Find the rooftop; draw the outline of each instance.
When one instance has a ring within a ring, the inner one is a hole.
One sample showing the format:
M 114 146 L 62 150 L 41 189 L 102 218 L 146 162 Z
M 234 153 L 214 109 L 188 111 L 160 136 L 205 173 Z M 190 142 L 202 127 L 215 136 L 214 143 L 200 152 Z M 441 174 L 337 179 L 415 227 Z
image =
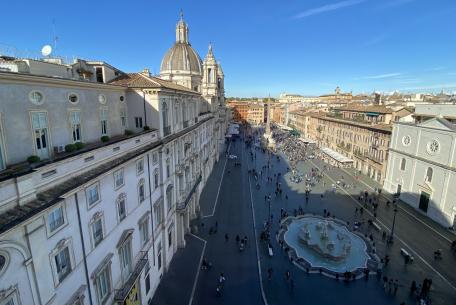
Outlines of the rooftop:
M 125 86 L 132 88 L 149 88 L 164 89 L 168 89 L 187 92 L 192 93 L 199 94 L 199 93 L 188 88 L 156 77 L 146 75 L 142 73 L 127 73 L 116 78 L 109 82 L 109 84 Z

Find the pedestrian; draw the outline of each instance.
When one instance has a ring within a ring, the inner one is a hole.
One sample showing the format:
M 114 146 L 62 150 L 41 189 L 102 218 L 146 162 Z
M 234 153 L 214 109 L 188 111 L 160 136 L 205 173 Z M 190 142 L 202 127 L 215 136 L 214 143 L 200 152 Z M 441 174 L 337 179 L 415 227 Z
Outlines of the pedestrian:
M 228 234 L 226 232 L 225 237 L 225 241 L 228 242 L 229 238 Z
M 417 289 L 416 282 L 414 279 L 411 284 L 410 290 L 410 294 L 413 295 L 416 291 Z
M 224 283 L 226 279 L 223 272 L 221 274 L 220 272 L 219 280 L 219 284 L 222 285 L 224 284 L 222 283 Z
M 240 239 L 239 235 L 236 235 L 236 243 L 239 243 Z
M 287 281 L 290 279 L 291 275 L 290 271 L 288 269 L 285 273 L 285 277 Z
M 396 295 L 397 293 L 397 292 L 399 285 L 398 279 L 395 279 L 394 284 L 393 282 L 394 290 L 393 294 Z
M 273 270 L 271 266 L 270 269 L 269 267 L 267 271 L 268 273 L 268 280 L 271 280 L 272 278 Z

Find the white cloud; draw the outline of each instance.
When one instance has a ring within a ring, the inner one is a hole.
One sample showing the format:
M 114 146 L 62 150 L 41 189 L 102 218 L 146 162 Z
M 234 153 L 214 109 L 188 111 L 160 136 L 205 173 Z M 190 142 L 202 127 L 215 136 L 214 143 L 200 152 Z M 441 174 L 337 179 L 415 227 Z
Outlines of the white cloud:
M 320 14 L 325 12 L 332 11 L 347 7 L 356 5 L 366 1 L 367 0 L 345 0 L 347 1 L 343 1 L 331 4 L 324 5 L 320 7 L 309 9 L 300 13 L 293 17 L 296 19 L 299 19 L 308 17 L 314 15 Z
M 381 79 L 394 78 L 402 75 L 404 73 L 394 72 L 396 73 L 391 73 L 376 75 L 363 77 L 363 79 Z

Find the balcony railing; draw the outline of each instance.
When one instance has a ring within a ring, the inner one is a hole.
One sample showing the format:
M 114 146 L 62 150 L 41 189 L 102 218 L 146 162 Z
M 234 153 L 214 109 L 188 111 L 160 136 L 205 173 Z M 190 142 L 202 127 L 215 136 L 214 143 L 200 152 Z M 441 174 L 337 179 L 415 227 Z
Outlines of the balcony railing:
M 192 188 L 187 187 L 187 189 L 191 189 L 190 190 L 183 201 L 180 201 L 177 205 L 176 209 L 179 211 L 184 211 L 187 206 L 193 194 L 196 190 L 198 186 L 202 179 L 202 176 L 200 175 L 195 182 Z
M 171 134 L 171 126 L 168 126 L 164 127 L 164 136 L 167 136 Z
M 121 288 L 115 290 L 114 299 L 115 302 L 121 302 L 123 303 L 128 296 L 133 286 L 136 282 L 136 280 L 139 276 L 141 274 L 142 270 L 147 263 L 148 261 L 147 252 L 143 251 L 138 252 L 140 253 L 139 259 L 134 268 L 132 273 L 130 275 L 127 280 Z

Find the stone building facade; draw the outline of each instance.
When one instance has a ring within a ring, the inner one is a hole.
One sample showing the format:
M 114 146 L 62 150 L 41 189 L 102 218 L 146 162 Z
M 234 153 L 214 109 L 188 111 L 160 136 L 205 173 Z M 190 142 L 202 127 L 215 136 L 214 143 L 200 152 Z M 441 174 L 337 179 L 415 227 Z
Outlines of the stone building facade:
M 349 119 L 345 119 L 334 114 L 298 111 L 291 113 L 290 123 L 292 124 L 302 133 L 303 137 L 316 141 L 320 148 L 327 147 L 353 160 L 353 166 L 360 171 L 382 184 L 386 173 L 386 165 L 388 154 L 388 150 L 391 134 L 391 126 L 386 124 L 374 124 L 358 122 Z
M 98 304 L 147 304 L 151 299 L 177 248 L 186 246 L 184 235 L 190 230 L 190 220 L 199 213 L 199 197 L 214 164 L 223 150 L 227 116 L 224 101 L 223 76 L 217 67 L 217 80 L 204 81 L 205 66 L 198 60 L 196 70 L 189 66 L 186 58 L 182 57 L 183 74 L 191 76 L 191 82 L 179 84 L 181 79 L 171 81 L 151 76 L 147 70 L 140 73 L 125 73 L 102 62 L 79 62 L 69 65 L 40 61 L 40 70 L 30 68 L 25 60 L 6 59 L 0 77 L 0 225 L 0 304 L 61 304 L 65 305 Z M 181 17 L 176 28 L 176 36 L 180 37 L 182 27 L 189 29 Z M 178 61 L 170 56 L 164 56 L 165 67 L 174 67 L 165 60 Z
M 422 213 L 444 226 L 456 228 L 456 191 L 455 187 L 456 183 L 456 125 L 443 117 L 436 117 L 415 123 L 398 122 L 394 123 L 388 163 L 387 175 L 385 180 L 384 187 L 388 192 L 400 194 L 401 200 L 407 203 Z M 429 117 L 434 116 L 435 112 L 428 111 Z M 423 110 L 418 117 L 423 117 Z M 438 111 L 441 107 L 435 107 Z

